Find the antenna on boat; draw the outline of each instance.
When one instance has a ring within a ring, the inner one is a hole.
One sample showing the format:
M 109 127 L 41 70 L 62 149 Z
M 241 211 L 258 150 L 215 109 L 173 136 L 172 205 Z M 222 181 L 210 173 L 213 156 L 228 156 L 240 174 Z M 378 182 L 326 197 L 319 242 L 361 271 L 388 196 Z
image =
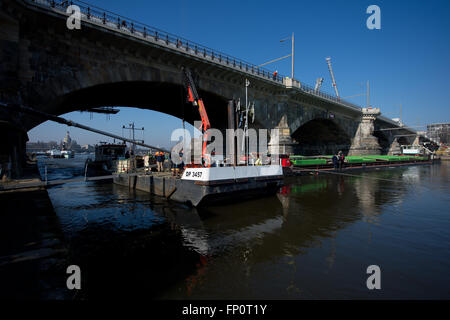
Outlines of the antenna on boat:
M 249 111 L 252 116 L 252 123 L 254 120 L 254 102 L 250 111 L 250 105 L 248 101 L 248 88 L 251 82 L 247 79 L 245 79 L 245 90 L 246 98 L 245 96 L 246 101 L 245 110 L 245 121 L 243 138 L 241 150 L 244 153 L 245 150 L 245 157 L 247 166 L 248 164 L 248 145 L 247 147 L 248 141 L 248 125 Z M 241 112 L 241 120 L 243 116 L 243 112 Z
M 123 125 L 122 129 L 130 130 L 130 138 L 132 142 L 131 145 L 131 150 L 130 155 L 133 171 L 136 167 L 136 142 L 141 142 L 135 139 L 135 130 L 140 130 L 144 132 L 144 127 L 140 128 L 136 128 L 134 122 L 133 122 L 129 124 L 129 127 L 125 127 L 127 126 Z M 143 139 L 141 143 L 145 143 Z

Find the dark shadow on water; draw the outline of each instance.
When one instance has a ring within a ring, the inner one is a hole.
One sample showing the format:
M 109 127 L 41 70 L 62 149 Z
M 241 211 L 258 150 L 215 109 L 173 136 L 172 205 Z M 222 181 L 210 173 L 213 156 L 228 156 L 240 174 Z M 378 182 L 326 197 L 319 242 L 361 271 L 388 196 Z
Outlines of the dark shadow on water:
M 182 281 L 190 275 L 200 261 L 200 254 L 183 246 L 180 232 L 165 223 L 147 230 L 139 230 L 123 233 L 114 232 L 106 226 L 97 227 L 93 226 L 79 233 L 77 237 L 70 242 L 70 262 L 81 267 L 82 273 L 82 291 L 73 298 L 94 300 L 129 299 L 136 300 L 155 299 L 170 286 Z

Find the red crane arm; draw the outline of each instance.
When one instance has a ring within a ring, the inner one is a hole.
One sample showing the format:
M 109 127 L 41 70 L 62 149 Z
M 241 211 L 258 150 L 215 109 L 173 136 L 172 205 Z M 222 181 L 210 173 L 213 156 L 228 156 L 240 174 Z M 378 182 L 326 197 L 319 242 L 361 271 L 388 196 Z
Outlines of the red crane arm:
M 206 152 L 207 143 L 208 139 L 208 134 L 207 130 L 211 128 L 211 125 L 207 114 L 206 109 L 202 100 L 198 95 L 195 85 L 190 72 L 187 68 L 183 68 L 184 76 L 185 74 L 186 85 L 188 92 L 188 101 L 192 103 L 194 106 L 198 106 L 198 109 L 201 117 L 202 123 L 203 142 L 202 153 L 202 161 L 207 157 Z M 211 163 L 209 159 L 207 166 L 210 167 Z

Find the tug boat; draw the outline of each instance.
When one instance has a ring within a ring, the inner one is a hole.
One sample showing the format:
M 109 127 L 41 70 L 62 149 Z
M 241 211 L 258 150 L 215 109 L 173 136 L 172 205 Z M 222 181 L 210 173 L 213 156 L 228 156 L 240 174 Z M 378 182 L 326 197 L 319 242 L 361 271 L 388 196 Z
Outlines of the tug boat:
M 91 158 L 86 159 L 85 168 L 86 176 L 92 176 L 109 175 L 116 170 L 116 161 L 125 159 L 126 153 L 126 144 L 111 144 L 102 142 L 95 146 L 95 157 L 93 161 Z

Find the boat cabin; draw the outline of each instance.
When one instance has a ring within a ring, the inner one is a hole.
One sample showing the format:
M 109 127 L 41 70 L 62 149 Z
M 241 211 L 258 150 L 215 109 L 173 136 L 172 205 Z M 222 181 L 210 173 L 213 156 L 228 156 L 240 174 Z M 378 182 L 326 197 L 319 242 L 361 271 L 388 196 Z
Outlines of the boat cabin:
M 424 153 L 423 150 L 424 149 L 420 146 L 404 145 L 402 147 L 402 154 L 407 155 L 420 155 Z
M 111 144 L 103 143 L 95 146 L 95 161 L 110 161 L 117 160 L 125 158 L 126 148 L 126 144 Z

